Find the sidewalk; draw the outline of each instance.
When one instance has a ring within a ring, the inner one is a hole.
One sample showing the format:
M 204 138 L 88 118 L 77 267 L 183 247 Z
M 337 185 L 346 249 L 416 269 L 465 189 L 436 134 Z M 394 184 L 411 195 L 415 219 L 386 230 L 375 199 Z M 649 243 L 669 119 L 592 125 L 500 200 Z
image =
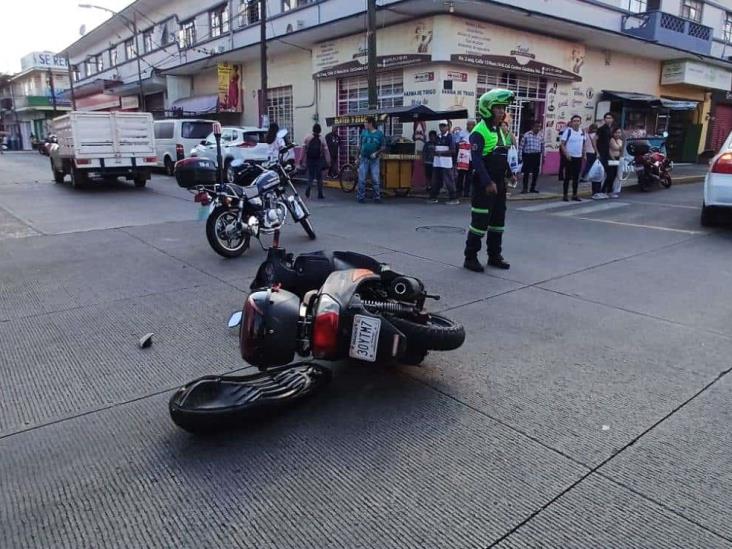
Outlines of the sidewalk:
M 522 180 L 520 180 L 517 188 L 513 190 L 509 200 L 537 200 L 551 198 L 560 198 L 563 194 L 563 184 L 558 179 L 556 175 L 543 175 L 538 178 L 537 187 L 541 192 L 537 194 L 520 194 L 522 186 Z M 675 166 L 672 172 L 672 179 L 674 184 L 694 183 L 703 181 L 709 167 L 705 164 L 683 164 Z M 587 197 L 591 196 L 591 186 L 590 182 L 580 183 L 579 191 L 579 195 L 583 197 Z M 626 188 L 637 186 L 637 180 L 634 173 L 623 183 L 623 187 Z

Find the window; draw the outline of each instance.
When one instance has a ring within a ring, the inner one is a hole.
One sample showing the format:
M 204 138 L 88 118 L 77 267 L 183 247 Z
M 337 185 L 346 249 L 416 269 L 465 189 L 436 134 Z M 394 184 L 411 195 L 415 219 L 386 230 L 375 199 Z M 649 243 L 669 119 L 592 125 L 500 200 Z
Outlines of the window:
M 239 26 L 247 26 L 259 22 L 259 0 L 240 0 L 239 8 L 238 12 L 239 16 Z
M 293 135 L 293 105 L 292 86 L 285 86 L 276 88 L 268 89 L 267 94 L 267 113 L 270 123 L 275 122 L 282 129 L 288 129 L 290 137 Z
M 194 139 L 201 140 L 207 137 L 212 131 L 213 122 L 182 122 L 181 137 L 185 139 Z
M 114 47 L 109 50 L 110 62 L 110 66 L 112 66 L 113 67 L 117 65 L 117 57 L 118 53 L 116 47 Z
M 681 17 L 701 24 L 702 19 L 703 3 L 701 0 L 682 0 L 681 13 Z
M 174 122 L 156 122 L 154 126 L 154 133 L 156 139 L 172 139 L 174 136 Z
M 136 55 L 136 50 L 134 42 L 132 38 L 125 41 L 124 45 L 125 55 L 126 60 L 133 59 Z
M 96 56 L 96 66 L 97 72 L 102 72 L 105 70 L 104 63 L 104 55 L 100 54 Z
M 724 41 L 728 43 L 732 43 L 732 13 L 727 11 L 723 33 L 723 37 Z
M 229 20 L 228 3 L 217 7 L 209 12 L 210 29 L 211 37 L 216 38 L 229 31 Z
M 180 42 L 180 48 L 189 48 L 193 46 L 196 42 L 196 35 L 195 20 L 189 20 L 189 21 L 181 23 Z
M 367 75 L 347 78 L 338 80 L 337 114 L 342 115 L 368 109 L 368 86 Z M 404 102 L 403 87 L 403 75 L 401 71 L 377 74 L 378 109 L 386 109 L 403 106 Z M 344 163 L 354 158 L 359 146 L 359 137 L 360 133 L 358 127 L 340 128 L 338 133 L 340 140 L 339 161 Z M 390 123 L 384 129 L 386 137 L 397 136 L 402 134 L 402 125 L 398 123 Z
M 523 107 L 526 102 L 547 101 L 547 83 L 546 79 L 530 75 L 523 75 L 514 73 L 485 71 L 479 72 L 477 77 L 476 100 L 485 92 L 494 88 L 501 88 L 508 89 L 514 92 L 518 100 L 508 107 L 507 111 L 511 119 L 511 129 L 515 135 L 520 135 L 526 122 L 522 125 L 522 116 L 528 116 Z
M 75 66 L 72 66 L 72 73 L 74 82 L 78 82 L 80 80 L 81 76 L 79 67 L 77 65 L 73 65 Z
M 87 77 L 96 74 L 97 70 L 96 59 L 92 57 L 88 59 L 87 59 L 85 63 L 85 73 Z
M 143 53 L 150 53 L 153 49 L 153 28 L 143 32 Z
M 318 0 L 282 0 L 282 12 L 290 11 L 291 10 L 303 6 L 316 2 Z
M 650 11 L 655 11 L 660 10 L 660 0 L 624 0 L 624 7 L 629 11 L 635 13 L 642 13 Z

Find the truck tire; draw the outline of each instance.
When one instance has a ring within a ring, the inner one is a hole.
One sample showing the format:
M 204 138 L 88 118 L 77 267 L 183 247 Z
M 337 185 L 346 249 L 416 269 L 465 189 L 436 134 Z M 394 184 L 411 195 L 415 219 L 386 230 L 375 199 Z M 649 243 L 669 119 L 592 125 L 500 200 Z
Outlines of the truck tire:
M 171 176 L 175 175 L 174 174 L 175 164 L 169 156 L 166 156 L 164 162 L 165 171 L 166 175 Z
M 75 168 L 72 168 L 71 173 L 71 181 L 72 187 L 76 189 L 83 188 L 88 182 L 88 175 L 83 171 L 79 170 Z
M 141 188 L 145 187 L 148 179 L 147 175 L 143 173 L 136 173 L 133 179 L 136 188 Z

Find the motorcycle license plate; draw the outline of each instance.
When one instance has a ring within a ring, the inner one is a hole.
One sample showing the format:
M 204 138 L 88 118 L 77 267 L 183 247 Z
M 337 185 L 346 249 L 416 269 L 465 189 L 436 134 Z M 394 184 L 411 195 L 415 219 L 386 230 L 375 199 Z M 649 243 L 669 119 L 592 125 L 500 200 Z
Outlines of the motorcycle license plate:
M 201 205 L 197 207 L 197 221 L 201 222 L 206 220 L 214 208 L 213 203 L 208 204 L 210 205 Z
M 375 362 L 376 358 L 381 321 L 380 319 L 361 315 L 355 315 L 354 320 L 349 353 L 350 357 L 356 359 L 369 362 Z

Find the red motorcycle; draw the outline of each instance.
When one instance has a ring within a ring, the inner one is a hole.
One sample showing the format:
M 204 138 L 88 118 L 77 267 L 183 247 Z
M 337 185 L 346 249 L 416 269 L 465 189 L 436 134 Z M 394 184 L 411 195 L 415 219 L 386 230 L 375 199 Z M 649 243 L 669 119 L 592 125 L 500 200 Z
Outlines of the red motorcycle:
M 667 145 L 665 141 L 658 146 L 653 146 L 646 140 L 629 142 L 626 149 L 634 157 L 633 164 L 637 177 L 639 186 L 642 192 L 648 192 L 654 185 L 659 184 L 666 188 L 670 188 L 672 184 L 671 172 L 673 168 L 673 163 L 662 150 Z

